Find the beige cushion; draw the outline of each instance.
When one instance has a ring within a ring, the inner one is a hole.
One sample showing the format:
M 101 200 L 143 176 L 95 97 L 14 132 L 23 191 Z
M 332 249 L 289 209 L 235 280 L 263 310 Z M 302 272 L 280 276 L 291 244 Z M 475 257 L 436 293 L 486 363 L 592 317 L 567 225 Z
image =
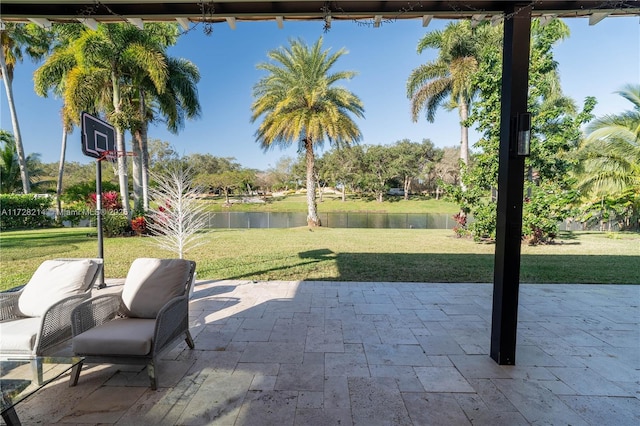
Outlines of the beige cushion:
M 125 281 L 122 294 L 123 304 L 129 317 L 144 318 L 156 318 L 158 312 L 170 299 L 184 294 L 190 274 L 190 262 L 182 259 L 165 259 L 139 258 L 132 263 Z
M 47 260 L 41 264 L 23 290 L 18 300 L 18 309 L 23 316 L 32 317 L 41 317 L 50 306 L 67 297 L 84 293 L 88 288 L 98 267 L 97 263 L 90 259 L 65 260 Z
M 41 324 L 41 318 L 35 317 L 30 318 L 24 318 L 0 323 L 0 353 L 5 354 L 28 354 L 32 353 L 37 335 L 40 330 Z
M 128 318 L 124 319 L 116 319 L 90 329 L 72 338 L 73 353 L 80 355 L 98 355 L 102 356 L 117 355 L 124 355 L 143 356 L 149 354 L 152 346 L 153 336 L 155 328 L 155 320 L 151 319 Z

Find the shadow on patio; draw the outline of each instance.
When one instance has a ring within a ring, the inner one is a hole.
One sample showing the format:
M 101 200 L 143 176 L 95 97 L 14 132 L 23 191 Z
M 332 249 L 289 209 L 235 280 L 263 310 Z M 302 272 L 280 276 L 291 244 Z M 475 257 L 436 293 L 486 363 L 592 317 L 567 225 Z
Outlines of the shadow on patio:
M 104 365 L 86 366 L 77 387 L 68 388 L 67 376 L 16 407 L 23 424 L 210 425 L 356 425 L 573 424 L 637 424 L 640 420 L 640 310 L 640 286 L 568 285 L 521 285 L 517 366 L 498 366 L 487 354 L 489 350 L 492 285 L 486 284 L 441 284 L 407 283 L 200 281 L 191 301 L 191 323 L 197 349 L 191 351 L 183 344 L 166 355 L 158 367 L 159 391 L 150 391 L 145 370 Z M 117 292 L 117 284 L 107 288 Z

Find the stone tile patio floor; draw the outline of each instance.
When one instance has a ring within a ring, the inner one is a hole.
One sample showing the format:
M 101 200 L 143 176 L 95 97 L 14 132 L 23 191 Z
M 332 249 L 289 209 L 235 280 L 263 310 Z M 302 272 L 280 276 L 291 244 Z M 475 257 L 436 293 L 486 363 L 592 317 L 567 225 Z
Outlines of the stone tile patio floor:
M 639 425 L 640 417 L 640 286 L 594 285 L 521 285 L 516 366 L 499 366 L 489 357 L 492 292 L 491 284 L 200 281 L 190 301 L 192 331 L 197 349 L 191 350 L 183 343 L 167 354 L 158 367 L 159 390 L 150 391 L 145 370 L 109 365 L 86 365 L 76 387 L 68 388 L 68 375 L 17 406 L 17 411 L 24 425 L 314 425 L 518 425 L 522 424 L 583 425 Z M 97 292 L 118 291 L 117 283 Z

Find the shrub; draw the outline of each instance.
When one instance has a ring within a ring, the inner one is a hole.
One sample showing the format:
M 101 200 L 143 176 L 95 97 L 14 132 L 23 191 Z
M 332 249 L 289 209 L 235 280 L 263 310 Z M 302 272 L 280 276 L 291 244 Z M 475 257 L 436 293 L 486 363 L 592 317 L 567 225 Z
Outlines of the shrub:
M 90 194 L 95 193 L 96 189 L 96 182 L 94 179 L 93 181 L 76 184 L 64 189 L 62 196 L 62 200 L 69 203 L 79 201 L 85 201 L 89 198 Z M 102 189 L 103 193 L 118 190 L 118 185 L 112 183 L 105 180 L 102 184 Z
M 62 210 L 62 215 L 59 219 L 64 222 L 69 222 L 71 226 L 75 226 L 79 225 L 81 220 L 89 218 L 94 219 L 90 214 L 90 211 L 87 206 L 85 202 L 80 201 L 76 201 L 76 202 L 65 204 Z
M 0 194 L 0 230 L 25 229 L 29 229 L 50 226 L 53 222 L 52 218 L 48 215 L 48 211 L 51 206 L 52 200 L 48 197 L 37 197 L 31 194 Z
M 144 216 L 138 216 L 131 220 L 131 227 L 134 232 L 138 235 L 142 235 L 142 234 L 146 233 L 146 220 Z
M 115 237 L 124 235 L 128 231 L 130 230 L 130 224 L 128 219 L 126 215 L 119 213 L 108 212 L 103 214 L 102 221 L 102 226 L 104 233 L 106 237 Z
M 114 191 L 108 191 L 102 193 L 102 210 L 105 210 L 109 212 L 120 211 L 122 208 L 122 204 L 120 200 L 120 196 L 118 192 Z M 95 207 L 97 203 L 97 199 L 96 192 L 89 194 L 89 203 Z

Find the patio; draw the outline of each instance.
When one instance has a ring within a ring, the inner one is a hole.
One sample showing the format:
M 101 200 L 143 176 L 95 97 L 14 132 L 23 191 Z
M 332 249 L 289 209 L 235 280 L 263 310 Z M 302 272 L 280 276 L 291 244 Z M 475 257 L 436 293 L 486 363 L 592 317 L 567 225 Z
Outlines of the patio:
M 498 366 L 489 356 L 492 294 L 492 284 L 200 281 L 190 302 L 192 329 L 197 349 L 189 351 L 184 343 L 167 354 L 158 368 L 159 391 L 149 390 L 147 374 L 138 367 L 87 365 L 76 387 L 68 388 L 68 375 L 16 407 L 23 425 L 296 425 L 517 425 L 521 424 L 640 425 L 640 286 L 596 285 L 521 285 L 516 366 Z M 120 289 L 115 281 L 104 290 L 95 290 L 97 294 Z

